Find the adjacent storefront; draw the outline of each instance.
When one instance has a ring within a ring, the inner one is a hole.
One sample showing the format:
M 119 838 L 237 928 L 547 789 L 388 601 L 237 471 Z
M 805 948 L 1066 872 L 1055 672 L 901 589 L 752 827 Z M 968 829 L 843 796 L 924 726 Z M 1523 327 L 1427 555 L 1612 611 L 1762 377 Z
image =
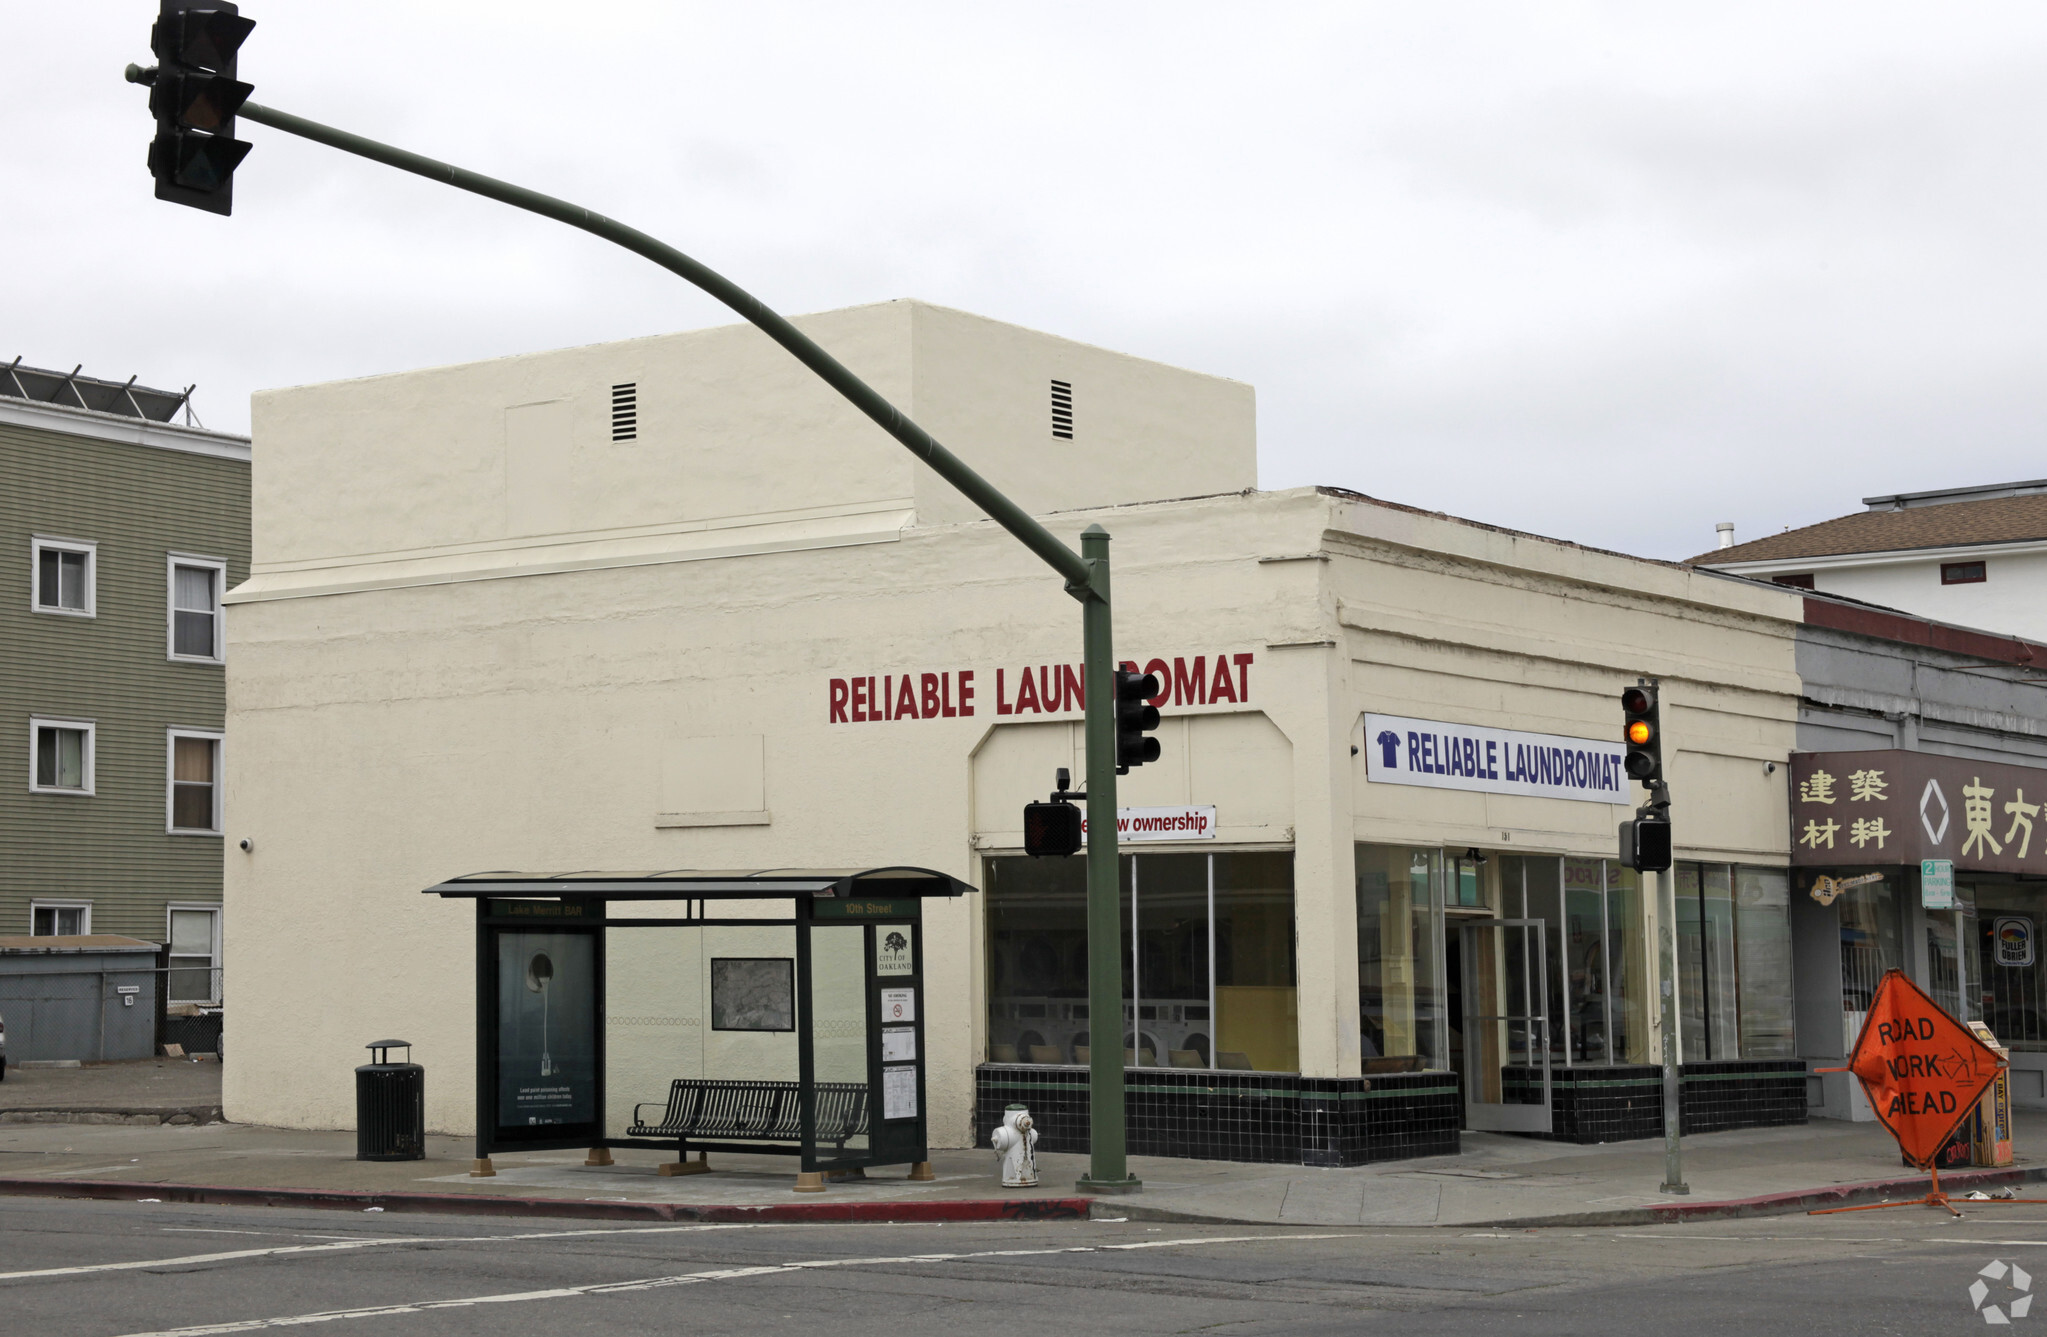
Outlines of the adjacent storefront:
M 2047 919 L 2047 845 L 2038 829 L 2047 792 L 2047 769 L 1905 750 L 1801 753 L 1792 764 L 1793 865 L 1815 939 L 1838 933 L 1838 973 L 1832 973 L 1823 947 L 1807 955 L 1815 994 L 1839 992 L 1841 1041 L 1851 1046 L 1884 971 L 1908 971 L 1940 1006 L 1962 1021 L 1983 1021 L 2011 1052 L 2013 1100 L 2036 1108 L 2047 1104 L 2047 996 L 2037 940 Z

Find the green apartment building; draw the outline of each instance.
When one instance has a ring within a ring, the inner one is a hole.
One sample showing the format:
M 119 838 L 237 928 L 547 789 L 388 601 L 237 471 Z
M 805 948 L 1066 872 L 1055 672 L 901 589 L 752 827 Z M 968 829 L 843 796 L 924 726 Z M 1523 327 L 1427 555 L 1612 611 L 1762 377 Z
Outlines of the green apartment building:
M 219 1007 L 223 844 L 224 592 L 248 576 L 251 446 L 248 439 L 175 422 L 187 395 L 25 367 L 0 365 L 0 764 L 12 756 L 16 779 L 0 783 L 0 946 L 47 956 L 44 946 L 19 939 L 119 935 L 169 947 L 168 1003 Z

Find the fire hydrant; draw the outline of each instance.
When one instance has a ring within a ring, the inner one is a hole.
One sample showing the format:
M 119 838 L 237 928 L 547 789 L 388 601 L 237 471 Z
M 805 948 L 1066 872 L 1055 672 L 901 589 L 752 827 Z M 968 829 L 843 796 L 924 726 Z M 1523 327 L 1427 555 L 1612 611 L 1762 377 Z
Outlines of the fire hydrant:
M 1033 1150 L 1039 1137 L 1026 1106 L 1013 1104 L 1007 1107 L 1002 1125 L 991 1133 L 991 1145 L 1000 1158 L 1001 1182 L 1004 1187 L 1032 1187 L 1038 1184 L 1038 1174 Z

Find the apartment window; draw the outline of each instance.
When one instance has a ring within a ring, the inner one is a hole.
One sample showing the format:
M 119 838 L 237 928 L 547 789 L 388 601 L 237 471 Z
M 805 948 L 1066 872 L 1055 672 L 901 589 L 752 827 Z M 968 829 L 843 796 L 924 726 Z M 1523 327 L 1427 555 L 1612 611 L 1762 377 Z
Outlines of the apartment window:
M 222 657 L 220 599 L 226 565 L 216 559 L 173 557 L 169 561 L 170 595 L 169 658 L 218 662 Z
M 1941 563 L 1941 581 L 1943 585 L 1978 583 L 1984 583 L 1987 579 L 1985 562 L 1981 561 L 1967 562 Z
M 32 792 L 90 794 L 94 792 L 94 759 L 95 725 L 90 721 L 31 718 L 30 787 Z
M 95 608 L 96 548 L 93 543 L 55 539 L 37 538 L 32 540 L 32 606 L 35 611 L 85 617 L 94 616 Z
M 216 906 L 173 906 L 167 910 L 167 940 L 169 956 L 169 969 L 166 986 L 166 1002 L 216 1004 L 220 1001 L 220 911 Z
M 91 933 L 91 902 L 65 902 L 36 900 L 31 902 L 31 932 L 33 936 L 78 936 Z
M 171 833 L 217 835 L 220 830 L 220 795 L 219 772 L 221 734 L 209 732 L 174 730 L 168 732 L 169 762 L 168 829 Z

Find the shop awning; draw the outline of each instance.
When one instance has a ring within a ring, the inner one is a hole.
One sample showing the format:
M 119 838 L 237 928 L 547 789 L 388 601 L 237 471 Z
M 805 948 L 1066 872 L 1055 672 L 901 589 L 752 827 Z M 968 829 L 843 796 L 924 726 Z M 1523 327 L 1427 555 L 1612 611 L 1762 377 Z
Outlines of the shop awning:
M 750 899 L 791 896 L 832 897 L 956 897 L 978 889 L 948 875 L 929 869 L 899 866 L 861 869 L 684 870 L 613 872 L 587 870 L 555 873 L 519 871 L 480 872 L 456 877 L 425 889 L 425 894 L 454 898 L 595 896 L 615 900 Z

